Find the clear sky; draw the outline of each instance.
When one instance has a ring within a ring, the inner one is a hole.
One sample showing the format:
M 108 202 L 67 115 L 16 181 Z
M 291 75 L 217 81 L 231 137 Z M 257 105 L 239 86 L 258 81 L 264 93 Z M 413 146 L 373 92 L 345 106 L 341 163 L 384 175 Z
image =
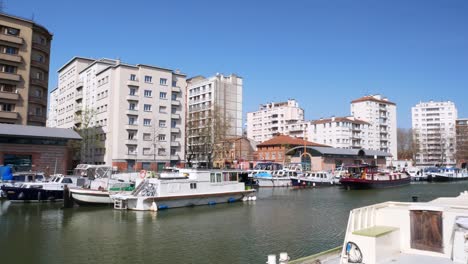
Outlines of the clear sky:
M 75 1 L 55 0 L 3 0 L 5 12 L 28 18 L 34 17 L 36 22 L 45 26 L 54 34 L 51 58 L 50 91 L 57 85 L 57 69 L 74 56 L 118 58 L 125 62 L 136 64 L 141 63 L 181 70 L 189 76 L 237 73 L 244 78 L 244 112 L 256 110 L 261 103 L 295 98 L 306 111 L 306 119 L 314 119 L 322 117 L 348 115 L 350 101 L 367 94 L 381 93 L 397 104 L 398 127 L 411 127 L 410 108 L 421 100 L 451 100 L 455 102 L 461 117 L 468 117 L 468 1 L 462 0 L 344 0 L 262 1 L 246 0 L 224 1 L 198 1 L 86 0 Z

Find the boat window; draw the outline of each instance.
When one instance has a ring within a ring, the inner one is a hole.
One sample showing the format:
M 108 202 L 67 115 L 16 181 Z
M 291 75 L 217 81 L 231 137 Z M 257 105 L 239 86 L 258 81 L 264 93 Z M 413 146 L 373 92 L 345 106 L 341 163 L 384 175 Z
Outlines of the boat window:
M 43 181 L 44 177 L 45 176 L 39 175 L 37 177 L 36 175 L 36 180 L 41 181 Z
M 228 180 L 233 181 L 238 181 L 237 174 L 236 172 L 230 172 L 230 179 Z
M 190 183 L 190 189 L 196 189 L 197 187 L 196 183 Z
M 221 182 L 221 173 L 216 173 L 216 180 L 217 182 Z
M 15 181 L 24 182 L 25 180 L 25 176 L 15 176 L 14 179 Z
M 30 185 L 30 188 L 36 188 L 41 189 L 44 187 L 41 185 Z
M 215 177 L 215 173 L 211 173 L 210 176 L 210 182 L 213 183 L 217 180 L 214 179 L 216 179 Z
M 293 176 L 297 176 L 297 172 L 293 172 L 292 174 Z
M 73 181 L 69 178 L 63 178 L 62 183 L 73 183 Z
M 229 181 L 229 173 L 227 172 L 223 172 L 223 181 Z

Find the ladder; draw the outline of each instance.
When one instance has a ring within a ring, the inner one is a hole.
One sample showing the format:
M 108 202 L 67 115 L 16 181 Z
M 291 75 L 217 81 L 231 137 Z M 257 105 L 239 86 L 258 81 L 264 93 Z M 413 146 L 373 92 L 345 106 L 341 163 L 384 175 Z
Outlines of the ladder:
M 119 199 L 115 199 L 114 202 L 114 209 L 120 210 L 124 210 L 127 209 L 127 203 L 123 200 Z

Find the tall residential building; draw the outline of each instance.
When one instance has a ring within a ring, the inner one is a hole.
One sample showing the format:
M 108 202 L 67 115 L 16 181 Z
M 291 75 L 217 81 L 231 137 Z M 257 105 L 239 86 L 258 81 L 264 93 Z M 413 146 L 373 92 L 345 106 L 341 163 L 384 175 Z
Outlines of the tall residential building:
M 460 167 L 464 168 L 468 168 L 468 118 L 463 118 L 461 119 L 457 119 L 456 122 L 456 155 L 457 163 Z
M 233 74 L 226 76 L 217 73 L 214 77 L 207 78 L 200 76 L 194 77 L 187 80 L 187 100 L 188 106 L 186 131 L 187 135 L 187 151 L 186 149 L 187 160 L 191 160 L 201 162 L 213 162 L 212 157 L 208 157 L 214 153 L 212 147 L 217 144 L 216 137 L 220 140 L 224 140 L 228 138 L 242 136 L 242 109 L 243 79 Z
M 369 128 L 371 124 L 367 122 L 351 116 L 352 117 L 334 117 L 310 121 L 307 131 L 307 140 L 308 140 L 322 144 L 322 143 L 336 148 L 344 148 L 348 149 L 352 148 L 367 149 L 369 148 L 368 141 Z
M 394 159 L 397 160 L 397 127 L 396 104 L 390 101 L 386 98 L 379 95 L 369 95 L 356 99 L 351 102 L 351 115 L 358 119 L 365 121 L 369 123 L 368 129 L 368 133 L 365 139 L 366 141 L 367 148 L 373 150 L 378 150 L 391 153 Z
M 426 166 L 430 166 L 438 164 L 455 165 L 456 133 L 455 125 L 457 117 L 457 110 L 454 103 L 449 101 L 443 102 L 437 102 L 431 101 L 429 102 L 421 102 L 412 108 L 412 117 L 413 141 L 416 147 L 416 165 Z
M 51 105 L 49 118 L 56 118 L 49 123 L 56 123 L 56 127 L 69 128 L 75 127 L 81 129 L 83 140 L 81 158 L 82 163 L 106 164 L 116 166 L 121 170 L 157 169 L 167 165 L 173 165 L 185 159 L 184 147 L 185 137 L 185 96 L 186 76 L 178 72 L 163 68 L 141 64 L 133 65 L 122 63 L 118 60 L 103 59 L 97 60 L 85 58 L 75 57 L 59 69 L 58 88 L 52 92 L 51 99 L 57 102 Z
M 247 113 L 247 137 L 259 142 L 263 142 L 272 138 L 277 134 L 287 134 L 292 136 L 303 137 L 305 129 L 305 124 L 303 124 L 304 118 L 304 111 L 294 99 L 290 99 L 285 102 L 274 102 L 260 105 L 259 110 L 254 112 Z
M 45 126 L 46 122 L 48 85 L 50 54 L 52 35 L 46 28 L 30 20 L 25 19 L 1 13 L 0 16 L 0 123 Z

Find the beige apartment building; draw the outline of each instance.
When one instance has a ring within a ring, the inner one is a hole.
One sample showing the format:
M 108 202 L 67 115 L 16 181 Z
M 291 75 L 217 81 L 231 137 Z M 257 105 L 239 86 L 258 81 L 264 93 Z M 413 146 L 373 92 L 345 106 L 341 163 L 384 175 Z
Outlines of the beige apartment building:
M 85 134 L 83 141 L 80 160 L 84 163 L 113 165 L 122 171 L 148 169 L 154 170 L 185 161 L 185 132 L 184 128 L 185 120 L 185 98 L 186 76 L 177 71 L 153 66 L 140 64 L 134 65 L 123 63 L 118 60 L 104 59 L 97 60 L 75 57 L 59 69 L 58 88 L 51 93 L 51 99 L 48 124 L 64 128 L 79 128 L 85 133 L 89 133 L 89 137 Z
M 200 76 L 194 77 L 187 80 L 187 102 L 188 106 L 186 131 L 187 139 L 186 159 L 191 162 L 194 161 L 202 163 L 206 163 L 213 162 L 215 150 L 214 148 L 222 141 L 232 138 L 242 136 L 242 108 L 243 78 L 233 74 L 226 76 L 219 74 L 215 74 L 217 75 L 207 78 Z
M 48 84 L 50 53 L 52 34 L 44 27 L 32 21 L 2 13 L 0 16 L 0 123 L 43 126 L 47 125 L 46 123 Z

